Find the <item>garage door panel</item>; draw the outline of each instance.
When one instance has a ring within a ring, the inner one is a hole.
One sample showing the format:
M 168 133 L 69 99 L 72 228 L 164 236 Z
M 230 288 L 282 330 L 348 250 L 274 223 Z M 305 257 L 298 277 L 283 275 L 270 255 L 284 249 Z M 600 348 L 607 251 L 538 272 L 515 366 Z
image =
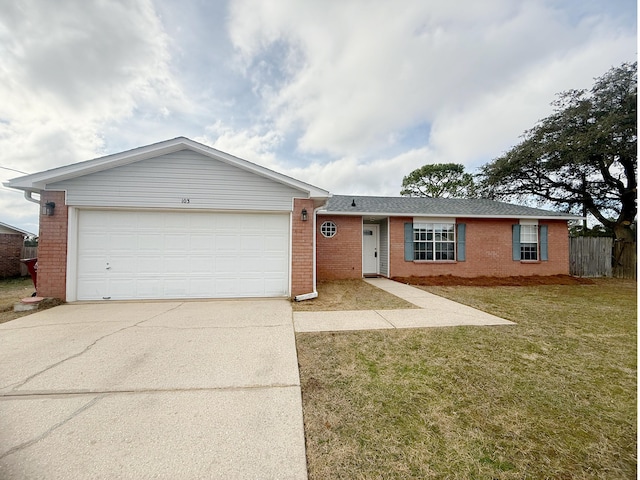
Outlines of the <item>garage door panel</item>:
M 139 272 L 139 258 L 128 252 L 125 254 L 114 253 L 112 252 L 108 259 L 108 274 L 111 276 L 131 276 Z
M 281 252 L 281 246 L 285 239 L 282 235 L 265 235 L 264 240 L 264 248 L 265 252 Z
M 284 285 L 280 277 L 272 277 L 274 278 L 264 277 L 264 286 L 265 290 L 275 292 L 280 292 L 279 294 L 283 296 L 287 294 L 287 290 L 288 286 Z
M 235 296 L 240 289 L 240 287 L 238 279 L 234 277 L 224 276 L 220 276 L 215 279 L 215 288 L 216 296 L 222 298 L 229 298 Z
M 101 299 L 106 296 L 115 299 L 156 298 L 217 298 L 285 296 L 289 292 L 289 215 L 212 213 L 208 212 L 165 212 L 101 211 L 79 210 L 77 292 L 77 299 Z
M 140 256 L 136 259 L 137 271 L 140 275 L 149 274 L 160 274 L 164 273 L 163 256 L 161 255 L 153 255 L 145 254 L 144 256 Z
M 78 284 L 78 299 L 102 299 L 106 295 L 107 287 L 107 282 L 103 275 L 99 278 L 95 277 L 85 277 L 82 282 Z
M 263 272 L 268 273 L 274 274 L 278 274 L 278 276 L 282 276 L 285 272 L 283 270 L 283 264 L 288 260 L 281 256 L 277 256 L 279 257 L 268 258 L 263 261 Z
M 152 278 L 148 277 L 146 278 L 140 278 L 136 279 L 135 291 L 139 294 L 141 298 L 162 298 L 163 286 L 163 281 L 159 278 Z
M 164 268 L 164 273 L 170 275 L 179 272 L 182 274 L 190 274 L 191 272 L 189 271 L 187 259 L 184 257 L 179 257 L 175 255 L 166 255 L 163 262 Z
M 129 277 L 125 278 L 121 277 L 115 277 L 113 278 L 109 278 L 108 283 L 108 292 L 106 296 L 112 299 L 130 299 L 135 298 L 134 293 L 136 291 L 137 281 L 134 279 Z
M 213 236 L 202 233 L 197 234 L 193 234 L 190 239 L 190 255 L 212 255 L 215 248 L 215 244 Z
M 215 265 L 214 272 L 218 275 L 234 275 L 237 271 L 237 261 L 235 256 L 233 257 L 217 255 L 215 259 Z

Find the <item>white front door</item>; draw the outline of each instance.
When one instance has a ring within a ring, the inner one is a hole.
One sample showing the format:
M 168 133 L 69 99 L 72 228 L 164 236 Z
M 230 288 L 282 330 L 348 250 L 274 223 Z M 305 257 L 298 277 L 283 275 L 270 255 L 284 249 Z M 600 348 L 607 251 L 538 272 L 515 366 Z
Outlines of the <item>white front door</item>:
M 362 257 L 363 275 L 377 275 L 379 272 L 379 225 L 371 225 L 365 224 L 363 227 Z

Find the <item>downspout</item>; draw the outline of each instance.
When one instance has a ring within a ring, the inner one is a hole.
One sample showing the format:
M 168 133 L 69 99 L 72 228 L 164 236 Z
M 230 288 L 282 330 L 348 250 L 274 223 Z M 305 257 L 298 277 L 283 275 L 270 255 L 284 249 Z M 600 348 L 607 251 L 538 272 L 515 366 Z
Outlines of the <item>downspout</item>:
M 313 254 L 312 263 L 312 286 L 313 290 L 311 293 L 303 294 L 294 297 L 294 300 L 298 302 L 305 300 L 313 299 L 318 297 L 317 286 L 317 265 L 316 267 L 317 259 L 316 251 L 317 217 L 317 212 L 322 208 L 326 206 L 326 201 L 324 204 L 318 207 L 313 210 L 313 229 L 312 250 Z
M 26 190 L 25 189 L 24 195 L 25 199 L 33 203 L 40 204 L 40 200 L 37 200 L 32 197 L 32 195 L 34 192 Z

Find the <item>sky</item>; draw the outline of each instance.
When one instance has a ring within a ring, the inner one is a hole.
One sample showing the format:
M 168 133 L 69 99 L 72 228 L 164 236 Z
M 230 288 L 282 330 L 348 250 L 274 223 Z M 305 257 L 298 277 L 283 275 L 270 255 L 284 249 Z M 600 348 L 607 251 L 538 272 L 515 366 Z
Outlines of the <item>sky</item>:
M 403 176 L 428 163 L 461 163 L 471 173 L 516 145 L 523 133 L 552 112 L 551 103 L 560 91 L 591 88 L 594 79 L 614 67 L 637 59 L 637 6 L 635 0 L 399 0 L 55 0 L 0 0 L 0 183 L 21 175 L 13 170 L 33 173 L 183 136 L 338 194 L 398 196 Z M 0 187 L 0 222 L 38 233 L 38 206 L 24 199 L 22 192 Z

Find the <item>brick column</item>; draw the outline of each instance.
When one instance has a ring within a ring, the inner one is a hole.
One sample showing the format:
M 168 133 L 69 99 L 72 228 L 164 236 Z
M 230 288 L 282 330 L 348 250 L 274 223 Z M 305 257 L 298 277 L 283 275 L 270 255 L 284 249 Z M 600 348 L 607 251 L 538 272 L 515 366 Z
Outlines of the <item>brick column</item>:
M 48 202 L 55 202 L 55 207 L 53 216 L 40 215 L 40 230 L 38 248 L 37 295 L 44 297 L 52 297 L 66 300 L 66 276 L 67 254 L 68 208 L 65 204 L 65 192 L 41 191 L 41 207 Z
M 293 297 L 313 291 L 313 215 L 314 205 L 313 200 L 307 199 L 294 199 L 294 206 L 292 216 L 292 257 L 291 274 L 291 296 Z M 302 222 L 301 215 L 302 209 L 307 209 L 307 220 Z

